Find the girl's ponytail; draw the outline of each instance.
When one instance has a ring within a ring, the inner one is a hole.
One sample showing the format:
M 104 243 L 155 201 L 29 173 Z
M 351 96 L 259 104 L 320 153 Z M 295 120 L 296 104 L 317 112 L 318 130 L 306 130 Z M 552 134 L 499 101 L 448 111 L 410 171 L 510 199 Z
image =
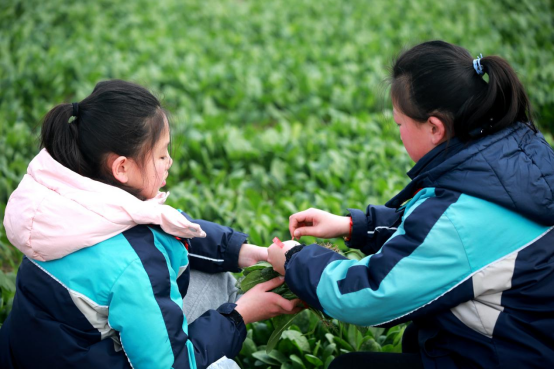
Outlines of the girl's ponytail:
M 158 99 L 144 87 L 133 83 L 119 80 L 109 80 L 98 83 L 91 94 L 78 103 L 58 105 L 48 112 L 44 119 L 41 134 L 41 147 L 46 149 L 53 158 L 61 164 L 80 175 L 121 188 L 139 197 L 140 189 L 132 188 L 116 180 L 108 163 L 109 154 L 133 159 L 143 170 L 147 160 L 151 160 L 151 152 L 163 131 L 169 128 L 169 120 Z
M 505 60 L 498 56 L 490 56 L 481 59 L 480 61 L 484 71 L 488 76 L 488 82 L 486 90 L 480 101 L 475 101 L 477 106 L 473 117 L 475 121 L 486 121 L 488 118 L 489 124 L 482 127 L 487 133 L 495 132 L 503 129 L 511 125 L 515 122 L 522 122 L 527 124 L 533 131 L 537 131 L 532 120 L 532 114 L 530 102 L 524 88 L 512 67 Z
M 490 56 L 474 60 L 470 53 L 463 48 L 443 41 L 430 41 L 418 45 L 400 55 L 393 65 L 391 92 L 393 103 L 402 113 L 419 122 L 424 122 L 431 116 L 437 116 L 442 120 L 450 137 L 454 135 L 464 141 L 470 140 L 501 130 L 518 122 L 526 123 L 533 131 L 538 132 L 531 118 L 531 106 L 526 93 L 515 72 L 505 60 L 497 56 Z M 488 83 L 482 76 L 488 73 Z
M 79 136 L 79 125 L 80 123 L 79 114 L 74 114 L 75 110 L 75 104 L 64 103 L 66 104 L 59 104 L 48 112 L 43 121 L 41 133 L 41 147 L 46 149 L 53 158 L 60 163 L 73 171 L 82 175 L 87 175 L 88 169 L 78 144 Z

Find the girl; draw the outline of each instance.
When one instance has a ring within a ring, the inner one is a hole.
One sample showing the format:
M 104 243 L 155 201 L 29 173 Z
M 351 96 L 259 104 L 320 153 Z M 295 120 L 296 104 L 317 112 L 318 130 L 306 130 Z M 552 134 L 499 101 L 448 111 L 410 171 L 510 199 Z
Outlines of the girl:
M 277 271 L 285 275 L 287 284 L 302 300 L 340 320 L 360 325 L 392 325 L 413 321 L 404 334 L 403 354 L 361 353 L 339 356 L 330 367 L 510 368 L 554 367 L 554 153 L 532 122 L 528 98 L 518 78 L 505 60 L 496 56 L 473 59 L 465 49 L 442 41 L 422 43 L 402 54 L 393 65 L 391 90 L 394 117 L 407 152 L 417 164 L 407 173 L 412 181 L 384 206 L 369 205 L 365 212 L 349 208 L 350 215 L 343 218 L 314 208 L 291 215 L 289 226 L 293 238 L 309 235 L 324 238 L 345 236 L 347 246 L 360 249 L 369 256 L 360 261 L 349 260 L 317 245 L 269 247 L 269 260 Z
M 268 257 L 266 249 L 244 243 L 247 235 L 203 220 L 192 221 L 189 216 L 163 204 L 168 194 L 157 192 L 165 183 L 172 160 L 168 152 L 170 129 L 166 114 L 155 97 L 145 89 L 132 83 L 114 80 L 98 83 L 91 95 L 79 103 L 58 105 L 46 115 L 41 132 L 41 145 L 44 149 L 30 163 L 27 174 L 10 198 L 6 209 L 4 223 L 9 241 L 26 254 L 17 275 L 17 291 L 11 312 L 0 332 L 0 368 L 33 368 L 43 366 L 65 368 L 205 368 L 222 358 L 237 356 L 246 334 L 245 324 L 284 313 L 297 312 L 296 304 L 268 291 L 283 282 L 276 278 L 245 294 L 237 303 L 224 303 L 215 310 L 209 310 L 189 325 L 182 309 L 182 299 L 187 291 L 191 267 L 208 272 L 234 271 Z

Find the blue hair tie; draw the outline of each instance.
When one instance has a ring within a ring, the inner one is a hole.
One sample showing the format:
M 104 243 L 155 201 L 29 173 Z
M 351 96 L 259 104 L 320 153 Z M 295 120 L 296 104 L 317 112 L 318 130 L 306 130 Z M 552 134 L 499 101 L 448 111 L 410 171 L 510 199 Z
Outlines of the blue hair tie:
M 483 67 L 480 62 L 480 59 L 483 57 L 481 52 L 481 54 L 477 57 L 478 58 L 473 60 L 473 66 L 475 70 L 478 75 L 483 75 L 484 73 Z

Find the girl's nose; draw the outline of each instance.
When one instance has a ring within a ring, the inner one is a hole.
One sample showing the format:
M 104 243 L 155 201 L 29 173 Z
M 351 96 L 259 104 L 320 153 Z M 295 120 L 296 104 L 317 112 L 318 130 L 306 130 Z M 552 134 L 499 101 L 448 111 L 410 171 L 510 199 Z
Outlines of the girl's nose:
M 169 162 L 168 169 L 172 166 L 173 162 L 173 160 L 171 156 L 169 156 Z

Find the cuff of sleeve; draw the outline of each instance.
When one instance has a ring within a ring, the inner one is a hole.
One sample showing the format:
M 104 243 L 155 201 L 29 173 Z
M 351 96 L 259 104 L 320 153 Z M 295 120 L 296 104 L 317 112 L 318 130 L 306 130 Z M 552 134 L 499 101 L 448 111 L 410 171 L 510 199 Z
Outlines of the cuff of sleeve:
M 297 247 L 298 251 L 291 255 L 290 258 L 285 265 L 286 267 L 285 281 L 292 292 L 310 306 L 318 310 L 323 311 L 317 291 L 323 272 L 332 261 L 339 260 L 347 260 L 345 257 L 329 249 L 320 246 L 316 244 L 312 244 L 304 247 L 297 246 L 288 251 L 291 252 Z
M 367 219 L 365 213 L 358 209 L 348 209 L 349 212 L 352 219 L 352 232 L 350 240 L 345 242 L 346 246 L 350 248 L 358 248 L 364 244 L 367 236 Z
M 235 309 L 237 305 L 233 303 L 223 303 L 217 310 L 220 314 L 226 317 L 234 324 L 237 329 L 242 330 L 240 329 L 245 329 L 245 326 L 243 318 Z
M 246 242 L 248 235 L 238 231 L 234 231 L 231 235 L 228 241 L 223 264 L 222 267 L 224 271 L 239 272 L 241 270 L 238 266 L 238 260 L 240 251 L 242 244 Z
M 286 270 L 288 264 L 292 256 L 297 253 L 301 251 L 306 245 L 302 244 L 293 247 L 286 252 L 285 255 L 286 261 L 285 259 L 284 269 Z

